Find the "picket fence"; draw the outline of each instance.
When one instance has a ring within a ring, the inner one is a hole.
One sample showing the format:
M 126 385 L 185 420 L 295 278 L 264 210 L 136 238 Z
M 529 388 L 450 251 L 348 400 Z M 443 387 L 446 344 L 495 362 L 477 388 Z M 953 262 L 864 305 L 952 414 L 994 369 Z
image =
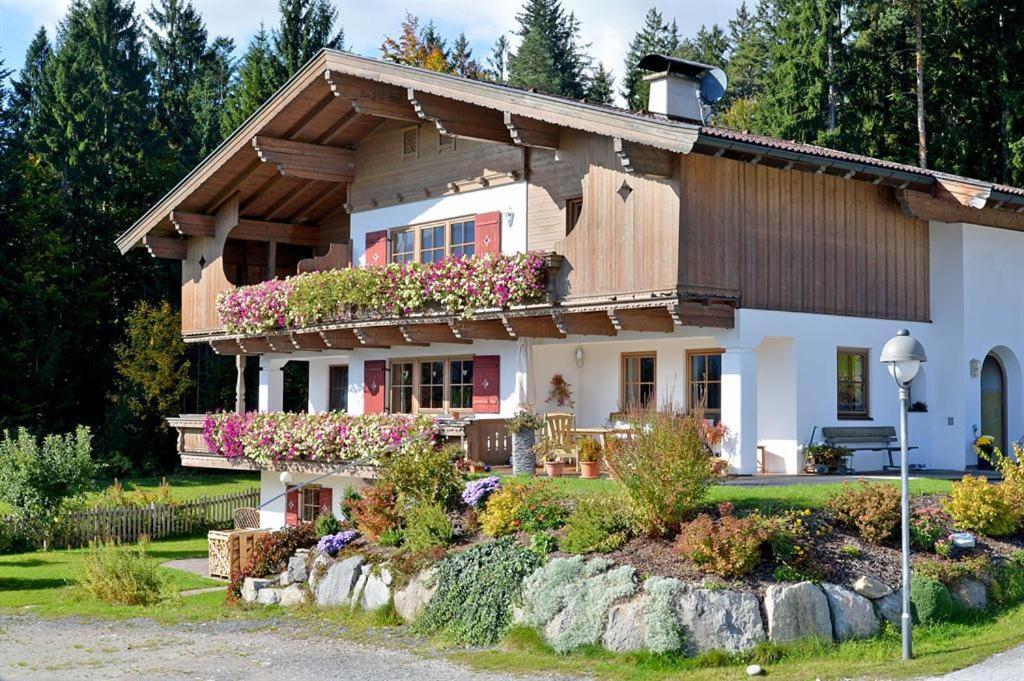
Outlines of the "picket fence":
M 76 547 L 88 545 L 92 541 L 134 542 L 145 536 L 151 539 L 200 533 L 212 529 L 232 527 L 234 512 L 239 508 L 259 506 L 259 488 L 252 488 L 242 492 L 202 498 L 176 504 L 151 504 L 147 506 L 123 508 L 100 508 L 67 513 L 58 521 L 51 543 L 53 547 Z M 6 519 L 16 525 L 16 519 Z

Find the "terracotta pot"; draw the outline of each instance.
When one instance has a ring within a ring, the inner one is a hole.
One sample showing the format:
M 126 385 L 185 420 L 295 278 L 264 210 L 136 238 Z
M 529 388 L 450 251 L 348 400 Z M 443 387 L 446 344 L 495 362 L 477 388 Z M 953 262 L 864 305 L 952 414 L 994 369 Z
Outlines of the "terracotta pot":
M 544 462 L 544 468 L 545 472 L 548 477 L 561 477 L 564 469 L 564 462 L 559 461 L 555 462 Z
M 586 479 L 594 479 L 600 477 L 600 462 L 596 461 L 588 462 L 584 462 L 580 461 L 580 477 Z
M 486 465 L 478 464 L 470 464 L 470 472 L 475 474 L 480 473 L 486 472 Z

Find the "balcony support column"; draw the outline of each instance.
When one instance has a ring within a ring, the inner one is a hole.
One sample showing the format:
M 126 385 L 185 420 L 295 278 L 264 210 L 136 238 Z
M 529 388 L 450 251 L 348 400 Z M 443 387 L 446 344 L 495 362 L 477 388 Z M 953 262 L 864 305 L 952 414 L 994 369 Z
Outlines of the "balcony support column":
M 246 410 L 246 402 L 245 400 L 246 386 L 244 373 L 246 364 L 246 355 L 240 354 L 236 356 L 236 386 L 235 390 L 236 394 L 235 411 L 239 414 L 243 414 Z
M 260 356 L 260 368 L 258 398 L 258 410 L 262 412 L 283 411 L 283 366 L 287 363 L 288 359 L 272 359 L 265 356 Z
M 758 418 L 757 413 L 757 353 L 755 348 L 727 348 L 722 357 L 721 396 L 721 420 L 729 430 L 723 445 L 723 455 L 728 459 L 731 472 L 748 475 L 757 473 Z

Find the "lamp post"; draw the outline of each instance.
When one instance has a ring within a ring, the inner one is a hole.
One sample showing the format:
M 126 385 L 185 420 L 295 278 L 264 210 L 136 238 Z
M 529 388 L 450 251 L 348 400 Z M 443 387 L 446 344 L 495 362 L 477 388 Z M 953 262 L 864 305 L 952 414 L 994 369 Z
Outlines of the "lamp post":
M 898 387 L 900 404 L 901 492 L 902 583 L 902 614 L 901 619 L 902 641 L 902 658 L 908 661 L 912 656 L 912 649 L 910 599 L 910 525 L 908 446 L 907 442 L 909 397 L 908 386 L 920 369 L 920 364 L 927 360 L 923 346 L 906 329 L 902 329 L 883 346 L 880 359 L 882 363 L 886 364 Z

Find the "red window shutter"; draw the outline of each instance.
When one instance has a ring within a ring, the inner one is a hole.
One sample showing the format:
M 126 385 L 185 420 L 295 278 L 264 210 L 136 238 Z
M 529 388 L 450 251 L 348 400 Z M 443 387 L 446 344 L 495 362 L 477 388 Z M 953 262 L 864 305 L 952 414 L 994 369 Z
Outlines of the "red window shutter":
M 382 230 L 367 233 L 365 237 L 366 252 L 366 256 L 365 260 L 366 266 L 383 266 L 387 264 L 388 260 L 388 230 Z
M 475 242 L 474 247 L 476 255 L 482 255 L 501 252 L 501 213 L 497 211 L 475 215 Z
M 364 399 L 363 414 L 378 414 L 385 412 L 386 360 L 365 360 L 364 365 L 364 388 L 363 395 Z
M 331 515 L 333 512 L 332 494 L 333 490 L 327 487 L 320 488 L 319 503 L 319 514 L 324 515 Z
M 285 525 L 291 527 L 298 525 L 299 511 L 299 491 L 298 487 L 292 486 L 287 489 L 286 498 Z
M 500 366 L 500 356 L 482 356 L 478 355 L 474 357 L 473 372 L 474 376 L 473 395 L 473 409 L 475 413 L 482 413 L 495 414 L 500 412 L 499 386 Z

